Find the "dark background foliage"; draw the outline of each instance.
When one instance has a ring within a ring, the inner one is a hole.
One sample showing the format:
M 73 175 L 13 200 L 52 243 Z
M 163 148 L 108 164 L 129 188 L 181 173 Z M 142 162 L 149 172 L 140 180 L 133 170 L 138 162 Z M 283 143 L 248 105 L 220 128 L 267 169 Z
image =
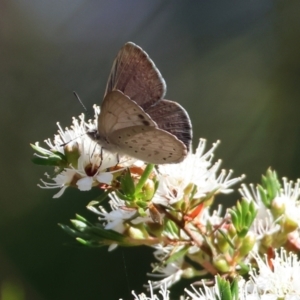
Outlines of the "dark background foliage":
M 0 237 L 0 279 L 3 287 L 8 282 L 24 290 L 24 299 L 64 300 L 69 299 L 131 299 L 130 290 L 142 291 L 142 284 L 147 281 L 145 273 L 150 270 L 151 250 L 142 248 L 118 249 L 109 254 L 106 249 L 90 249 L 65 245 L 73 241 L 57 226 L 57 222 L 68 223 L 76 212 L 96 221 L 96 217 L 86 210 L 85 206 L 98 192 L 81 193 L 70 189 L 59 199 L 52 199 L 54 190 L 41 190 L 35 185 L 47 169 L 33 165 L 30 161 L 32 153 L 29 143 L 52 137 L 57 130 L 56 122 L 69 127 L 73 115 L 77 116 L 83 111 L 71 92 L 75 89 L 90 110 L 94 103 L 100 104 L 112 62 L 120 47 L 127 41 L 133 41 L 146 50 L 159 68 L 168 85 L 167 99 L 179 101 L 189 112 L 194 128 L 194 148 L 200 137 L 206 138 L 209 146 L 219 138 L 222 142 L 216 153 L 216 158 L 223 158 L 223 168 L 235 170 L 235 176 L 246 173 L 246 182 L 258 182 L 262 173 L 271 165 L 280 175 L 295 179 L 300 176 L 299 167 L 299 100 L 300 34 L 299 1 L 252 0 L 146 1 L 122 0 L 102 1 L 80 0 L 51 1 L 29 0 L 0 0 L 0 60 L 1 162 Z M 236 193 L 226 197 L 221 197 L 216 201 L 235 201 L 240 196 Z M 177 299 L 181 288 L 175 286 L 172 298 Z

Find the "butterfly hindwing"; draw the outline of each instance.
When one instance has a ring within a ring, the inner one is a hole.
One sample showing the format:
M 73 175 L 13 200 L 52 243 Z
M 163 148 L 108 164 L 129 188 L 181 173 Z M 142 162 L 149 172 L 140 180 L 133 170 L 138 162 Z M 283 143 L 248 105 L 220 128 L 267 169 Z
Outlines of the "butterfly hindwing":
M 133 100 L 144 109 L 146 109 L 164 97 L 166 90 L 166 85 L 162 76 L 152 60 L 149 57 L 145 51 L 138 46 L 131 42 L 127 42 L 120 50 L 115 60 L 107 83 L 105 95 L 111 91 L 115 90 L 119 90 Z
M 177 163 L 183 160 L 187 154 L 187 150 L 184 144 L 173 135 L 165 131 L 158 128 L 147 126 L 133 126 L 117 130 L 110 135 L 109 140 L 110 143 L 118 145 L 122 153 L 144 161 L 156 164 Z
M 191 146 L 192 136 L 192 127 L 189 116 L 183 107 L 176 102 L 164 99 L 164 100 L 159 101 L 156 105 L 149 107 L 146 111 L 149 115 L 153 121 L 155 121 L 158 127 L 174 135 L 185 144 L 188 150 L 189 150 Z

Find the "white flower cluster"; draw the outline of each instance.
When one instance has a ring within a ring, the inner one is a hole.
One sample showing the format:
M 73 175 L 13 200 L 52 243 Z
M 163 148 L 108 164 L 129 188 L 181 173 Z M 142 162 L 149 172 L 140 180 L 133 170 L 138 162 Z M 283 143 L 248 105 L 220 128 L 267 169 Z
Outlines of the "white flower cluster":
M 263 261 L 258 254 L 253 253 L 253 256 L 257 264 L 257 270 L 251 267 L 250 274 L 250 279 L 247 281 L 240 277 L 235 279 L 238 281 L 238 300 L 274 300 L 278 299 L 289 300 L 300 300 L 300 263 L 299 258 L 294 254 L 288 253 L 283 249 L 281 249 L 275 253 L 275 258 L 270 261 L 267 257 Z M 186 296 L 182 296 L 182 299 L 189 300 L 211 300 L 224 299 L 216 279 L 216 283 L 212 286 L 207 283 L 203 280 L 200 288 L 192 285 L 190 289 L 185 289 Z M 153 293 L 153 284 L 149 281 L 149 287 L 151 291 L 150 297 L 146 297 L 145 294 L 138 295 L 134 294 L 134 300 L 156 300 L 161 299 Z M 166 284 L 160 286 L 159 294 L 163 295 L 163 300 L 171 300 L 169 292 L 166 288 Z
M 158 280 L 149 284 L 151 296 L 133 294 L 136 300 L 148 300 L 169 299 L 170 295 L 167 289 L 182 278 L 190 278 L 205 275 L 207 270 L 197 270 L 187 263 L 184 258 L 186 253 L 192 259 L 193 257 L 205 261 L 205 253 L 201 250 L 201 244 L 206 242 L 201 228 L 219 228 L 228 225 L 224 221 L 230 219 L 228 214 L 224 219 L 220 204 L 217 211 L 210 211 L 210 205 L 203 205 L 202 199 L 209 201 L 218 193 L 230 193 L 232 186 L 243 179 L 243 176 L 231 179 L 232 171 L 220 170 L 221 161 L 213 162 L 214 152 L 220 141 L 214 143 L 211 149 L 205 152 L 206 141 L 201 139 L 195 153 L 190 152 L 181 163 L 156 166 L 148 179 L 152 184 L 154 193 L 148 199 L 134 199 L 132 203 L 118 190 L 121 172 L 127 168 L 131 169 L 129 173 L 134 185 L 138 183 L 147 167 L 145 163 L 129 157 L 109 152 L 93 141 L 85 132 L 97 129 L 97 119 L 100 107 L 94 106 L 95 120 L 86 122 L 84 115 L 73 119 L 72 126 L 63 130 L 58 123 L 59 130 L 53 141 L 49 139 L 45 141 L 49 149 L 42 149 L 37 142 L 34 147 L 41 154 L 35 154 L 38 159 L 52 158 L 62 159 L 62 163 L 55 165 L 55 176 L 47 175 L 49 182 L 42 180 L 41 188 L 51 189 L 60 188 L 59 192 L 54 195 L 55 198 L 60 197 L 68 186 L 76 187 L 79 191 L 87 191 L 96 186 L 108 191 L 110 208 L 109 212 L 101 206 L 97 207 L 91 204 L 87 207 L 98 215 L 103 229 L 117 232 L 123 236 L 125 245 L 137 245 L 139 239 L 155 249 L 154 255 L 158 263 L 152 266 L 158 274 L 149 274 Z M 300 250 L 300 181 L 293 183 L 283 179 L 283 186 L 272 199 L 265 199 L 261 189 L 242 185 L 240 191 L 244 199 L 250 202 L 255 201 L 257 208 L 257 215 L 249 231 L 256 238 L 252 256 L 256 260 L 258 272 L 251 267 L 250 278 L 247 282 L 241 278 L 238 280 L 239 292 L 239 299 L 300 299 L 300 263 L 296 256 L 285 251 L 277 252 L 274 259 L 269 258 L 264 261 L 260 258 L 261 250 L 274 249 L 283 246 L 287 249 Z M 208 287 L 203 280 L 203 289 L 198 290 L 192 286 L 192 291 L 186 290 L 189 299 L 220 299 L 221 292 L 218 286 Z M 173 225 L 165 223 L 159 237 L 147 230 L 154 224 L 159 222 L 154 214 L 168 214 Z M 111 239 L 107 243 L 110 251 L 117 246 L 119 241 Z M 160 289 L 160 298 L 153 293 L 153 289 Z M 172 257 L 173 253 L 179 253 L 185 251 L 184 255 Z M 244 261 L 244 263 L 250 262 L 249 251 Z M 147 201 L 140 207 L 138 201 Z M 142 188 L 146 189 L 146 181 Z M 171 256 L 171 261 L 166 263 Z
M 296 249 L 300 250 L 300 226 L 299 228 L 300 220 L 300 183 L 299 179 L 296 183 L 283 178 L 283 186 L 271 201 L 269 206 L 263 202 L 259 188 L 252 185 L 250 185 L 250 191 L 247 186 L 243 184 L 240 190 L 242 196 L 249 201 L 254 200 L 257 206 L 257 215 L 252 225 L 251 229 L 255 235 L 258 241 L 263 241 L 267 238 L 270 244 L 270 237 L 274 236 L 277 243 L 282 239 L 282 243 L 287 239 L 290 244 Z
M 113 179 L 113 175 L 117 170 L 109 170 L 117 165 L 124 168 L 134 164 L 139 165 L 143 163 L 125 156 L 120 157 L 117 153 L 111 153 L 99 146 L 96 142 L 92 141 L 86 133 L 90 130 L 95 130 L 97 126 L 97 117 L 100 111 L 99 106 L 94 106 L 95 118 L 86 122 L 84 114 L 80 115 L 79 119 L 73 118 L 71 128 L 66 128 L 64 131 L 58 122 L 57 124 L 59 129 L 53 140 L 47 139 L 45 141 L 50 150 L 42 150 L 50 155 L 54 152 L 60 153 L 68 158 L 74 156 L 74 161 L 62 170 L 56 167 L 56 176 L 50 176 L 46 173 L 47 178 L 54 182 L 47 182 L 41 179 L 42 184 L 37 186 L 47 189 L 55 189 L 60 188 L 60 191 L 52 197 L 56 198 L 60 197 L 68 186 L 75 186 L 81 191 L 89 191 L 92 187 L 104 184 L 109 185 Z M 34 145 L 39 147 L 39 142 Z
M 94 106 L 95 114 L 95 120 L 86 122 L 83 114 L 78 119 L 73 118 L 73 124 L 70 129 L 63 130 L 58 123 L 59 130 L 52 143 L 49 138 L 46 142 L 51 152 L 58 152 L 67 157 L 71 157 L 71 163 L 58 172 L 55 176 L 50 178 L 55 182 L 42 182 L 41 188 L 60 188 L 60 191 L 53 197 L 59 197 L 68 186 L 74 186 L 83 191 L 89 190 L 94 186 L 99 186 L 103 185 L 103 189 L 107 188 L 113 181 L 115 173 L 127 167 L 137 167 L 142 170 L 147 166 L 143 162 L 127 157 L 120 157 L 115 153 L 110 153 L 91 140 L 86 133 L 89 130 L 95 130 L 97 126 L 97 117 L 99 113 L 99 107 Z M 206 141 L 201 139 L 195 153 L 190 152 L 184 161 L 178 164 L 160 165 L 153 172 L 159 186 L 151 200 L 151 204 L 169 208 L 186 197 L 196 201 L 208 195 L 214 195 L 220 193 L 228 193 L 232 191 L 230 187 L 239 181 L 244 177 L 232 178 L 232 171 L 220 170 L 221 160 L 213 163 L 214 152 L 220 141 L 214 143 L 211 149 L 205 153 Z M 143 215 L 139 214 L 137 208 L 128 207 L 126 201 L 120 198 L 116 192 L 109 193 L 111 211 L 107 211 L 102 207 L 88 206 L 89 209 L 99 215 L 99 219 L 106 229 L 115 231 L 122 234 L 128 229 L 128 223 L 135 225 L 154 221 L 150 209 L 146 209 Z M 155 288 L 164 284 L 170 286 L 182 277 L 189 277 L 189 269 L 182 270 L 183 259 L 179 259 L 156 270 L 161 274 L 157 276 L 163 279 L 154 284 Z M 212 224 L 221 222 L 220 211 L 211 213 L 208 208 L 204 208 L 195 218 L 200 218 L 204 226 L 208 223 Z M 155 256 L 161 263 L 170 253 L 179 251 L 181 247 L 177 245 L 175 250 L 173 245 L 162 246 L 160 242 L 156 245 L 151 245 L 156 249 Z M 189 241 L 190 239 L 182 229 L 176 237 L 176 232 L 166 231 L 161 234 L 170 239 L 174 238 Z M 190 247 L 190 253 L 199 251 L 199 247 Z M 110 251 L 118 245 L 113 243 L 109 247 Z M 187 190 L 192 187 L 194 192 L 187 194 Z

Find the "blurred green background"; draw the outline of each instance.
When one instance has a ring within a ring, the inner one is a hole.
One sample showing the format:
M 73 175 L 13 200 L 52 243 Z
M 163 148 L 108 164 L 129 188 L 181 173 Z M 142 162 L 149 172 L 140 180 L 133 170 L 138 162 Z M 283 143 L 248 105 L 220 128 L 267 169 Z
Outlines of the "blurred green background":
M 223 158 L 222 168 L 234 169 L 234 175 L 247 174 L 246 182 L 257 182 L 270 165 L 281 175 L 293 179 L 300 177 L 300 126 L 299 122 L 300 90 L 300 2 L 296 0 L 285 1 L 257 0 L 161 1 L 115 0 L 109 1 L 59 0 L 0 0 L 0 63 L 1 161 L 0 236 L 0 280 L 3 300 L 14 299 L 52 300 L 81 299 L 131 299 L 130 290 L 143 291 L 142 286 L 147 280 L 145 273 L 150 271 L 151 250 L 142 248 L 118 249 L 109 254 L 105 248 L 96 250 L 64 245 L 72 241 L 56 224 L 67 223 L 77 212 L 96 222 L 96 217 L 84 208 L 98 191 L 84 193 L 69 189 L 60 199 L 52 199 L 55 191 L 39 189 L 36 185 L 47 169 L 33 165 L 30 160 L 33 152 L 28 144 L 54 136 L 57 120 L 65 127 L 70 125 L 72 116 L 77 116 L 83 111 L 71 91 L 76 91 L 90 110 L 94 103 L 100 104 L 113 60 L 121 46 L 128 41 L 133 41 L 147 51 L 162 73 L 168 85 L 167 98 L 181 103 L 189 113 L 194 127 L 194 148 L 200 137 L 208 139 L 208 147 L 219 138 L 222 142 L 216 153 L 216 158 Z M 240 195 L 235 193 L 217 200 L 235 201 Z M 175 286 L 172 299 L 177 299 L 181 288 Z

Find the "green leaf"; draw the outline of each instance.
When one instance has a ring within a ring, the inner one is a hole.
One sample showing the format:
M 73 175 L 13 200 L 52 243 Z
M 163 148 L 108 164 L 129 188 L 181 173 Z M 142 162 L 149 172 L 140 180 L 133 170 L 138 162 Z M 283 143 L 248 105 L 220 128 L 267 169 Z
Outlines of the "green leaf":
M 238 300 L 239 298 L 238 280 L 236 277 L 231 284 L 231 295 L 232 293 L 231 298 L 234 300 Z
M 229 214 L 231 215 L 231 219 L 234 226 L 237 227 L 238 225 L 238 221 L 239 219 L 237 214 L 236 211 L 232 210 L 234 209 L 229 209 Z
M 128 168 L 125 173 L 121 176 L 121 189 L 124 196 L 129 200 L 133 200 L 135 197 L 134 198 L 135 192 L 135 187 L 134 182 L 131 176 L 130 170 Z
M 75 214 L 77 220 L 81 221 L 85 223 L 90 226 L 93 226 L 92 223 L 91 223 L 83 217 L 78 214 Z
M 58 224 L 62 229 L 71 236 L 76 238 L 78 242 L 87 246 L 93 246 L 98 247 L 104 245 L 109 245 L 115 243 L 121 244 L 125 245 L 125 237 L 121 234 L 115 231 L 111 230 L 106 230 L 102 224 L 93 225 L 80 215 L 76 215 L 76 219 L 70 221 L 72 225 L 73 225 L 74 229 L 66 225 Z
M 231 216 L 232 222 L 236 230 L 238 236 L 242 238 L 246 235 L 254 220 L 256 216 L 257 212 L 257 210 L 253 201 L 249 201 L 243 198 L 242 199 L 242 200 L 237 202 L 236 206 L 228 210 Z
M 273 171 L 269 168 L 266 173 L 266 175 L 262 175 L 262 185 L 258 186 L 260 195 L 261 195 L 263 203 L 267 206 L 266 207 L 270 208 L 272 202 L 277 195 L 281 188 L 281 185 L 277 177 L 277 175 L 275 171 Z
M 239 262 L 238 264 L 240 267 L 239 275 L 240 273 L 240 275 L 244 275 L 249 273 L 250 269 L 248 264 L 244 264 L 243 262 Z
M 269 197 L 272 199 L 274 199 L 280 190 L 281 186 L 279 181 L 278 181 L 276 172 L 271 170 L 270 167 L 267 171 L 266 176 L 267 181 L 267 185 L 266 187 L 268 191 Z
M 168 258 L 165 262 L 166 264 L 171 263 L 178 260 L 178 259 L 182 257 L 188 252 L 189 248 L 190 247 L 186 247 L 182 249 L 178 251 L 177 251 Z M 176 251 L 176 246 L 175 249 Z
M 66 225 L 60 224 L 58 224 L 66 233 L 75 238 L 79 237 L 84 238 L 88 238 L 88 235 L 85 234 L 75 230 L 70 227 Z
M 101 241 L 95 242 L 97 241 L 91 241 L 85 240 L 81 238 L 76 238 L 76 242 L 77 241 L 81 244 L 85 246 L 92 247 L 101 247 L 105 246 L 105 244 L 100 242 Z
M 134 202 L 136 203 L 138 207 L 145 209 L 144 210 L 148 207 L 148 203 L 144 201 L 138 200 Z
M 235 247 L 235 246 L 231 240 L 228 236 L 229 235 L 222 230 L 223 229 L 218 229 L 218 232 L 223 236 L 226 241 L 230 246 L 233 250 Z
M 43 156 L 45 157 L 35 155 L 35 156 L 32 157 L 31 161 L 36 164 L 39 165 L 52 166 L 65 167 L 67 166 L 67 162 L 59 156 L 54 155 L 50 156 Z
M 219 276 L 217 276 L 217 284 L 220 294 L 220 298 L 218 295 L 217 298 L 219 300 L 233 300 L 231 290 L 230 283 L 226 280 Z
M 165 227 L 166 231 L 171 233 L 171 236 L 173 236 L 173 235 L 177 237 L 179 237 L 180 228 L 171 220 L 170 219 L 166 219 L 165 223 Z
M 103 193 L 97 197 L 97 198 L 93 200 L 88 203 L 87 207 L 92 206 L 100 205 L 103 201 L 107 199 L 109 194 L 110 194 L 111 191 L 103 191 Z
M 40 154 L 34 154 L 32 161 L 34 163 L 40 165 L 52 166 L 65 167 L 68 165 L 67 160 L 65 155 L 58 151 L 54 150 L 53 151 L 47 150 L 37 145 L 30 144 L 33 149 Z

